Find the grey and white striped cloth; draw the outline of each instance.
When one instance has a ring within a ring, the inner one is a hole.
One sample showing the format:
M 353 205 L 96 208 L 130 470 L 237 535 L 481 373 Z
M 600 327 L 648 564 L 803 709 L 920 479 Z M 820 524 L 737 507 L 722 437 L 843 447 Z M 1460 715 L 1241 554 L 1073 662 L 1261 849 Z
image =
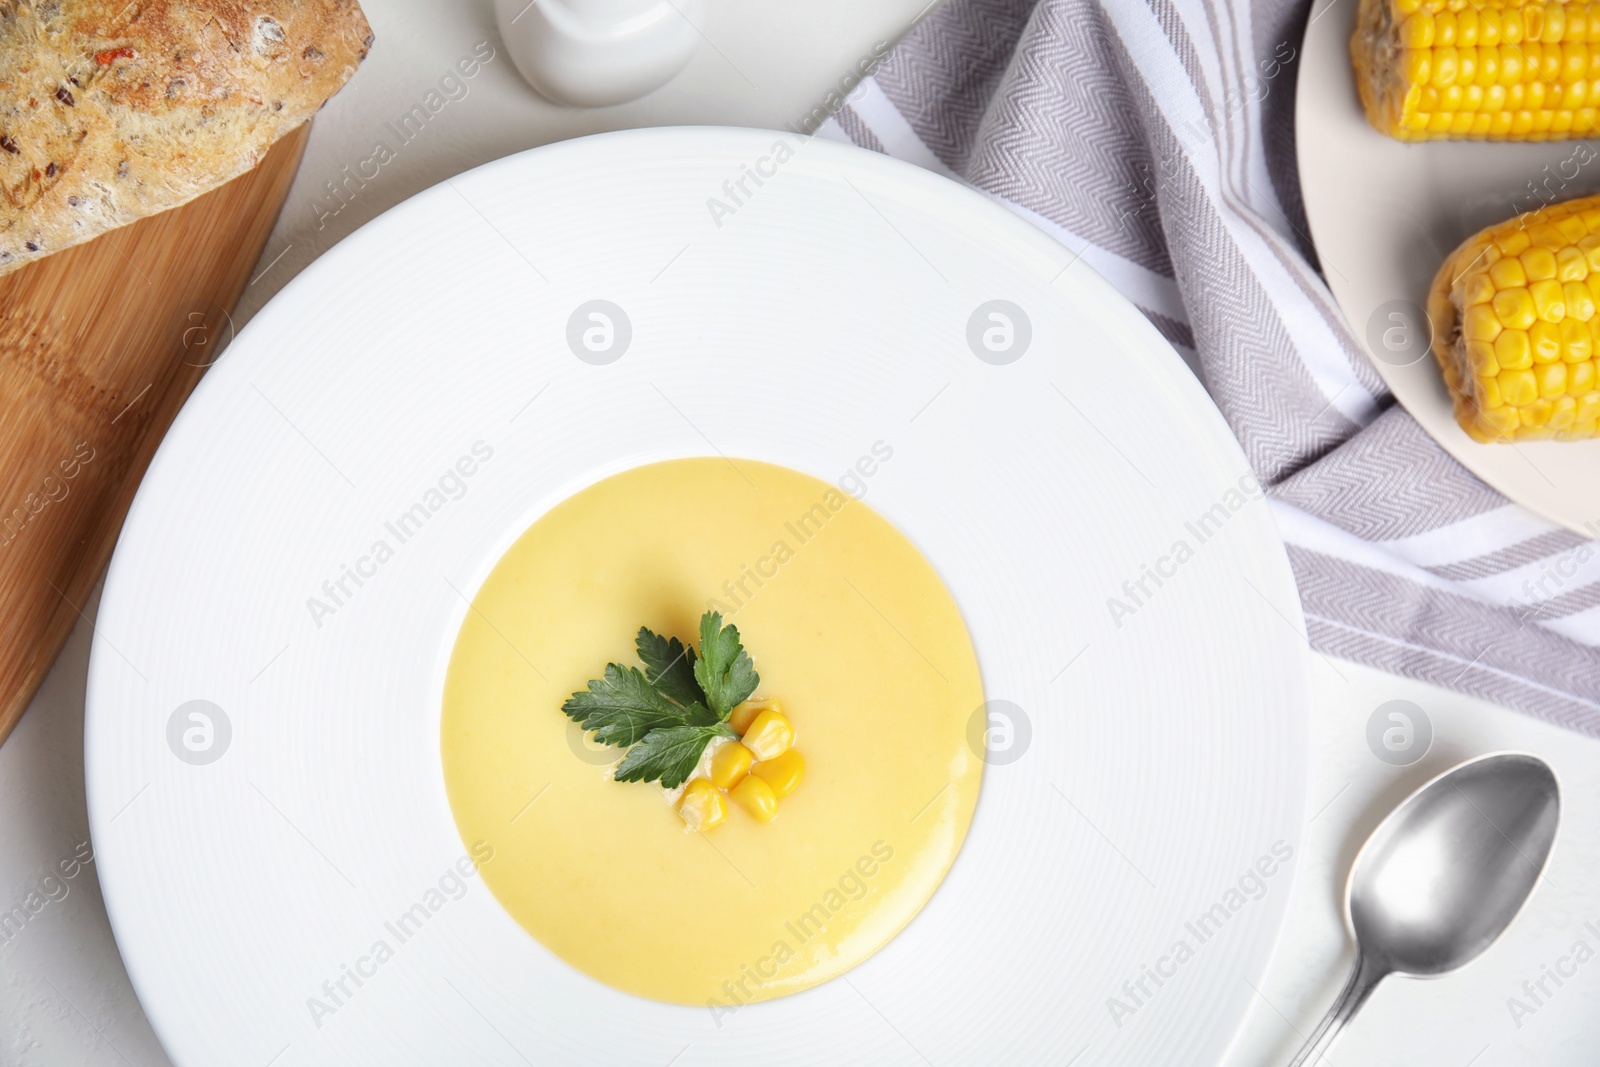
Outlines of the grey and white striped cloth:
M 1295 65 L 1310 5 L 1305 0 L 951 0 L 914 29 L 817 132 L 929 167 L 995 196 L 1073 249 L 1132 300 L 1195 367 L 1265 485 L 1297 577 L 1312 646 L 1326 653 L 1472 693 L 1593 734 L 1600 734 L 1600 545 L 1543 521 L 1489 489 L 1447 455 L 1389 395 L 1318 275 L 1300 200 L 1293 141 Z

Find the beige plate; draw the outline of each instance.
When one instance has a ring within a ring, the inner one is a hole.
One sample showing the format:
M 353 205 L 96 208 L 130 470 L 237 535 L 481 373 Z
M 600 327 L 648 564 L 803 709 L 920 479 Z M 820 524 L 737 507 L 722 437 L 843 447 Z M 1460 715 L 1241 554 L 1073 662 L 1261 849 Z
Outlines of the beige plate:
M 1427 332 L 1420 310 L 1439 264 L 1462 240 L 1480 228 L 1538 206 L 1537 185 L 1545 199 L 1566 199 L 1600 190 L 1600 145 L 1592 141 L 1518 145 L 1452 142 L 1407 145 L 1381 135 L 1366 123 L 1357 96 L 1348 51 L 1358 0 L 1316 0 L 1305 37 L 1297 100 L 1298 157 L 1303 194 L 1312 234 L 1332 293 L 1389 387 L 1422 426 L 1471 471 L 1505 495 L 1546 518 L 1592 536 L 1600 534 L 1600 441 L 1478 444 L 1458 427 L 1438 369 L 1426 346 Z

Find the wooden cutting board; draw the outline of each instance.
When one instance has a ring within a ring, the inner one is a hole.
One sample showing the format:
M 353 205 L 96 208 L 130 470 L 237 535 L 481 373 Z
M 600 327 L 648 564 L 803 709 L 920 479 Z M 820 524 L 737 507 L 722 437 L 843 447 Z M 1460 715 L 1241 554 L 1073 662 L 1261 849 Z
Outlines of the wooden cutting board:
M 59 653 L 107 563 L 127 508 L 155 449 L 187 395 L 232 335 L 231 311 L 249 281 L 297 170 L 311 124 L 307 123 L 278 141 L 254 170 L 179 208 L 134 223 L 0 277 L 0 743 L 7 737 Z

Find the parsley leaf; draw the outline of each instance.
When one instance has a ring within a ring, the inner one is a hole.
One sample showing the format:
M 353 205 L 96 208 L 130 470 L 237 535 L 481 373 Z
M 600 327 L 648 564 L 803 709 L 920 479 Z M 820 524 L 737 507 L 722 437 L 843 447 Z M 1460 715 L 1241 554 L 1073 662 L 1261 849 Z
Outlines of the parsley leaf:
M 669 700 L 651 684 L 640 669 L 613 664 L 607 664 L 604 678 L 589 681 L 587 691 L 575 692 L 562 706 L 562 711 L 588 730 L 594 731 L 596 741 L 602 744 L 624 746 L 635 745 L 654 729 L 681 725 L 688 721 L 686 711 Z M 694 721 L 708 718 L 710 713 L 701 708 Z
M 727 726 L 719 722 L 712 725 L 688 725 L 657 728 L 628 750 L 627 754 L 615 770 L 614 777 L 618 782 L 659 780 L 664 788 L 671 789 L 680 785 L 693 773 L 707 745 L 716 737 L 737 738 L 736 734 Z
M 646 679 L 659 691 L 685 708 L 706 703 L 706 697 L 695 677 L 696 654 L 692 646 L 687 647 L 676 637 L 669 639 L 641 626 L 636 639 L 637 654 L 645 666 Z
M 736 626 L 724 626 L 719 612 L 706 612 L 700 621 L 700 656 L 693 668 L 695 677 L 706 696 L 710 710 L 716 714 L 719 721 L 726 721 L 735 707 L 751 695 L 759 683 L 759 677 L 748 654 L 744 650 Z
M 667 638 L 641 626 L 636 637 L 636 648 L 645 670 L 608 663 L 603 678 L 587 682 L 587 690 L 576 692 L 561 706 L 563 711 L 601 742 L 628 750 L 613 774 L 616 781 L 660 781 L 666 789 L 676 788 L 692 774 L 707 745 L 716 737 L 738 737 L 725 723 L 734 708 L 753 693 L 760 680 L 734 626 L 723 626 L 720 614 L 707 611 L 700 621 L 700 651 L 676 638 Z

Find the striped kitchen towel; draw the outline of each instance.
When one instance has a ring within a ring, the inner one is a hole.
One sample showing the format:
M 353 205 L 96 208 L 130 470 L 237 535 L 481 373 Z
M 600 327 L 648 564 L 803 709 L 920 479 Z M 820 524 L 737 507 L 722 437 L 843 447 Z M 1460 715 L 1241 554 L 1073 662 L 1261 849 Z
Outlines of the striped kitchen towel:
M 903 39 L 817 131 L 943 172 L 997 197 L 1073 249 L 1132 300 L 1197 370 L 1262 479 L 1298 581 L 1311 643 L 1319 651 L 1464 691 L 1600 736 L 1600 545 L 1535 517 L 1487 487 L 1453 460 L 1393 401 L 1318 275 L 1299 196 L 1293 129 L 1295 65 L 1309 9 L 1307 0 L 950 0 Z

